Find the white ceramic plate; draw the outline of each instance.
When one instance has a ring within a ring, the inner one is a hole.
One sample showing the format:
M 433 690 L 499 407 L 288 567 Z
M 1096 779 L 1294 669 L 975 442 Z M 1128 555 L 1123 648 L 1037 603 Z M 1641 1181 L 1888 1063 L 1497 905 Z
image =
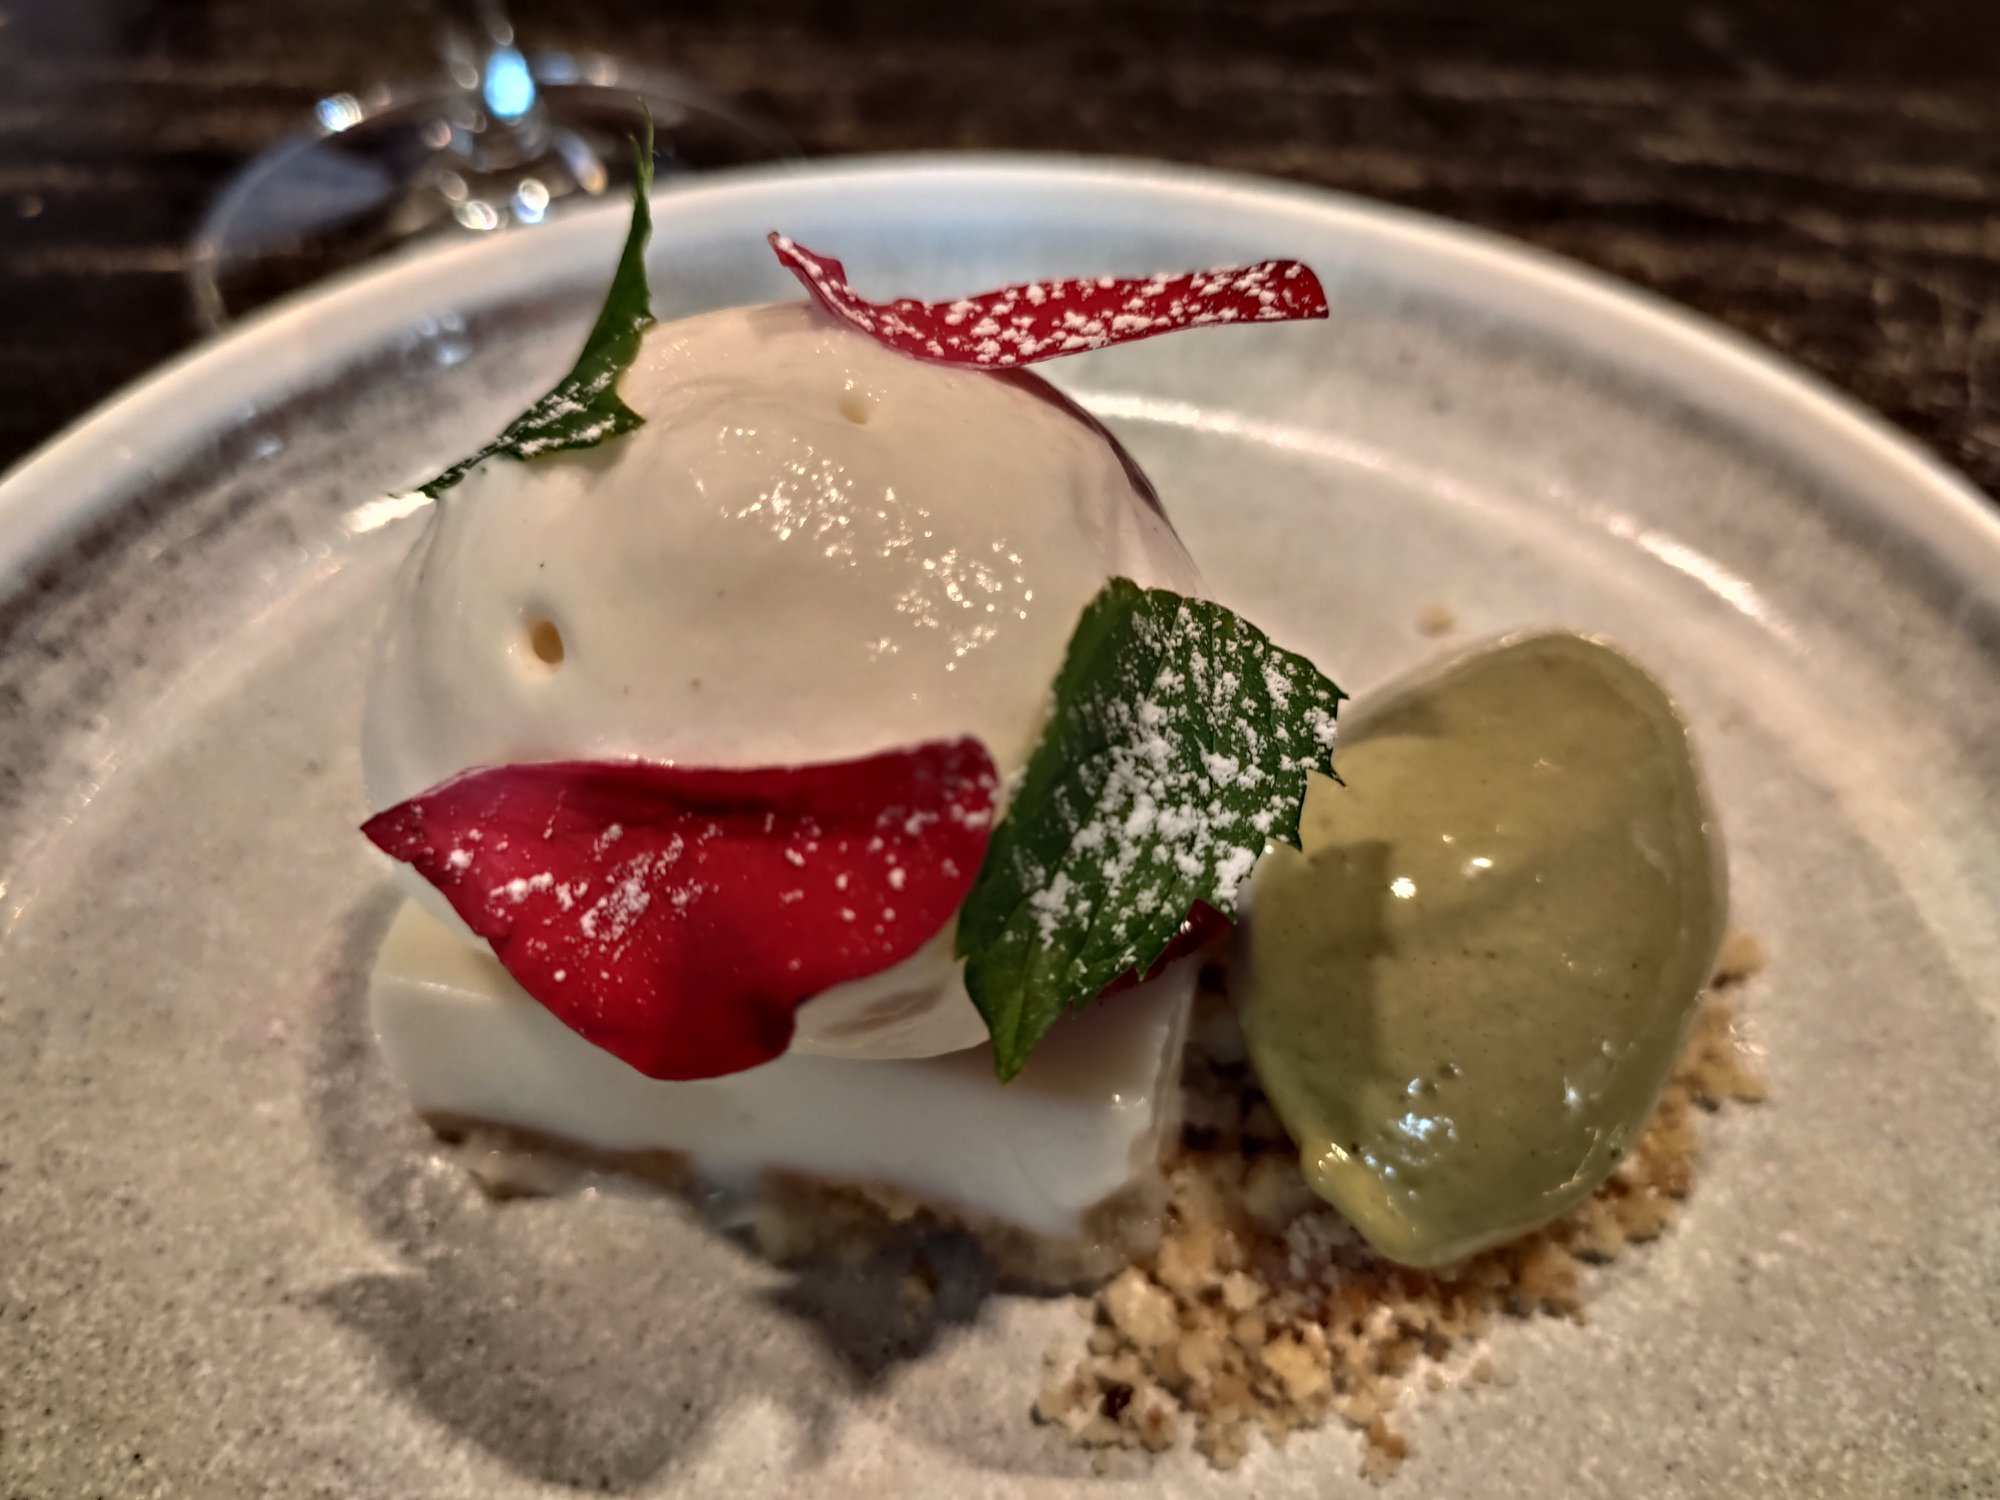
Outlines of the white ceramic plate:
M 383 1074 L 361 1021 L 359 976 L 387 912 L 380 867 L 363 846 L 354 742 L 366 640 L 410 526 L 375 498 L 471 448 L 565 366 L 610 266 L 624 213 L 619 208 L 333 283 L 171 366 L 35 456 L 0 487 L 0 1482 L 7 1496 L 693 1494 L 1322 1496 L 1360 1490 L 1352 1436 L 1331 1430 L 1219 1477 L 1185 1456 L 1105 1478 L 1026 1419 L 1044 1349 L 1081 1338 L 1068 1306 L 989 1296 L 964 1266 L 928 1330 L 898 1336 L 890 1281 L 786 1277 L 662 1205 L 606 1196 L 491 1207 L 434 1154 Z M 1774 960 L 1747 1002 L 1774 1099 L 1718 1119 L 1692 1208 L 1669 1238 L 1599 1278 L 1590 1326 L 1510 1325 L 1493 1342 L 1513 1384 L 1421 1399 L 1409 1414 L 1411 1495 L 1964 1494 L 2000 1486 L 2000 810 L 2000 521 L 1969 489 L 1840 399 L 1722 333 L 1571 268 L 1447 225 L 1273 185 L 1153 167 L 964 158 L 875 162 L 711 180 L 662 197 L 652 265 L 662 314 L 796 294 L 759 239 L 775 226 L 842 256 L 869 290 L 940 295 L 1056 271 L 1129 272 L 1294 254 L 1320 269 L 1336 304 L 1328 324 L 1184 335 L 1050 367 L 1117 427 L 1152 473 L 1216 591 L 1362 691 L 1445 647 L 1415 628 L 1424 606 L 1446 604 L 1469 635 L 1553 623 L 1607 633 L 1635 651 L 1681 696 L 1706 751 L 1732 845 L 1739 914 Z

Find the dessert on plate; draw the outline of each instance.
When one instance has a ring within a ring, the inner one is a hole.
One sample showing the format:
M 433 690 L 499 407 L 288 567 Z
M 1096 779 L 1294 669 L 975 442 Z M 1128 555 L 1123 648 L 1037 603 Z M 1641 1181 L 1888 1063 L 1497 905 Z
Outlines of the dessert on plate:
M 1332 763 L 1341 692 L 1315 665 L 1211 598 L 1145 475 L 1112 435 L 1025 366 L 1064 354 L 1208 326 L 1326 318 L 1327 298 L 1310 269 L 1279 259 L 1220 271 L 1048 281 L 934 304 L 863 299 L 837 261 L 771 236 L 808 298 L 655 324 L 648 304 L 644 188 L 609 295 L 573 372 L 490 445 L 423 487 L 435 504 L 398 580 L 370 681 L 363 739 L 371 841 L 401 864 L 408 897 L 384 940 L 370 991 L 375 1031 L 416 1109 L 443 1131 L 481 1129 L 599 1164 L 648 1169 L 668 1160 L 708 1183 L 805 1182 L 978 1228 L 1019 1276 L 1104 1283 L 1103 1369 L 1044 1395 L 1041 1412 L 1090 1442 L 1155 1445 L 1176 1400 L 1209 1435 L 1231 1359 L 1182 1354 L 1217 1307 L 1247 1339 L 1255 1255 L 1189 1152 L 1235 1161 L 1234 1192 L 1280 1163 L 1281 1230 L 1444 1276 L 1576 1209 L 1627 1157 L 1668 1082 L 1722 941 L 1723 862 L 1684 727 L 1652 679 L 1604 645 L 1560 633 L 1510 639 L 1382 696 Z M 1280 1332 L 1286 1348 L 1243 1345 L 1241 1385 L 1283 1391 L 1333 1367 L 1326 1340 Z M 1206 1271 L 1175 1277 L 1201 1219 Z M 1235 1427 L 1206 1445 L 1225 1461 L 1242 1447 Z M 1230 996 L 1196 1001 L 1205 966 Z

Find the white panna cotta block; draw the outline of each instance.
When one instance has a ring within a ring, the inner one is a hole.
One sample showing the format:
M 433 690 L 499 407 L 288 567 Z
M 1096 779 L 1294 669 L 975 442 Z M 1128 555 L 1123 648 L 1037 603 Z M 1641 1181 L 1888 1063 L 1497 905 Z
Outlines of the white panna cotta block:
M 1156 1171 L 1168 1131 L 1178 1128 L 1179 1066 L 1199 958 L 1179 959 L 1156 978 L 1056 1024 L 1012 1083 L 998 1082 L 987 1046 L 924 1058 L 866 1060 L 791 1053 L 751 1071 L 699 1082 L 651 1080 L 567 1029 L 518 985 L 484 946 L 474 946 L 418 904 L 406 901 L 385 939 L 371 983 L 372 1020 L 384 1053 L 419 1113 L 511 1126 L 610 1153 L 665 1151 L 685 1154 L 702 1174 L 724 1182 L 779 1168 L 833 1181 L 886 1185 L 1052 1236 L 1077 1235 L 1094 1207 Z

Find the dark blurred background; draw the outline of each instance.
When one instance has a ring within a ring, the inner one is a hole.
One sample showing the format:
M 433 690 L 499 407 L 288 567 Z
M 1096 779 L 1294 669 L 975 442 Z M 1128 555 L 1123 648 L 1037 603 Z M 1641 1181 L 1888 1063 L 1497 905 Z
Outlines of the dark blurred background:
M 1516 235 L 1652 288 L 1778 348 L 1889 415 L 1993 491 L 2000 491 L 2000 7 L 1991 0 L 1932 0 L 1896 5 L 1765 0 L 1271 0 L 999 0 L 975 5 L 926 0 L 515 0 L 512 14 L 525 45 L 597 49 L 686 73 L 788 129 L 808 153 L 997 148 L 1135 154 L 1263 173 L 1385 199 Z M 433 69 L 430 13 L 408 0 L 0 0 L 0 465 L 198 335 L 183 283 L 187 240 L 202 209 L 234 167 L 299 123 L 320 94 Z

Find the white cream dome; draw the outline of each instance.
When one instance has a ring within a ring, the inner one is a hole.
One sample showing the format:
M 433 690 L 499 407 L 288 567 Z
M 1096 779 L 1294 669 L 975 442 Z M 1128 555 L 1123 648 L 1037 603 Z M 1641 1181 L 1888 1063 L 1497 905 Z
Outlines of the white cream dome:
M 1135 486 L 1114 446 L 1081 420 L 1006 378 L 921 364 L 884 349 L 803 302 L 726 310 L 651 329 L 619 392 L 647 425 L 592 450 L 530 462 L 490 459 L 442 497 L 405 565 L 381 640 L 368 696 L 363 758 L 371 805 L 385 808 L 471 767 L 514 762 L 632 757 L 710 766 L 796 764 L 968 734 L 982 740 L 1007 778 L 1032 751 L 1068 638 L 1082 608 L 1112 574 L 1192 593 L 1197 574 L 1166 520 Z M 986 1032 L 959 983 L 948 931 L 898 968 L 815 999 L 800 1010 L 797 1049 L 858 1056 L 921 1056 L 982 1042 Z

